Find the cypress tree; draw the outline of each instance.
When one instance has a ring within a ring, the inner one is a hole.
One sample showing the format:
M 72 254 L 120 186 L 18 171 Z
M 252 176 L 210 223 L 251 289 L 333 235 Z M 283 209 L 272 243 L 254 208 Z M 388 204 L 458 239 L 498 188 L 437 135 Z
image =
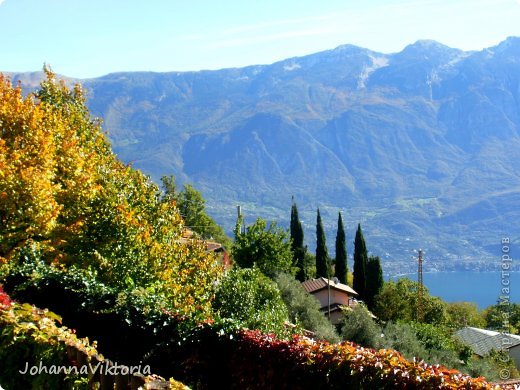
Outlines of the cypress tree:
M 358 228 L 356 233 L 354 245 L 354 250 L 353 289 L 359 294 L 359 298 L 364 300 L 366 295 L 365 293 L 366 287 L 366 269 L 368 258 L 366 246 L 360 224 L 358 224 Z
M 321 277 L 330 278 L 330 273 L 328 253 L 326 243 L 325 233 L 322 225 L 322 221 L 319 209 L 318 207 L 317 214 L 317 219 L 316 232 L 317 236 L 316 259 L 316 276 L 317 278 Z
M 302 282 L 306 280 L 306 276 L 304 264 L 304 261 L 306 249 L 304 246 L 304 234 L 302 225 L 298 215 L 298 210 L 293 198 L 291 210 L 290 231 L 291 243 L 291 247 L 293 254 L 293 266 L 295 266 L 297 270 L 296 273 L 296 279 Z
M 384 282 L 383 278 L 383 274 L 381 264 L 379 256 L 370 256 L 367 263 L 366 272 L 366 288 L 365 299 L 368 307 L 371 309 L 374 307 L 375 301 L 375 297 L 381 292 Z
M 347 275 L 348 271 L 347 264 L 347 252 L 345 234 L 341 213 L 338 213 L 338 225 L 336 239 L 336 244 L 335 267 L 335 275 L 341 283 L 346 284 L 347 282 Z

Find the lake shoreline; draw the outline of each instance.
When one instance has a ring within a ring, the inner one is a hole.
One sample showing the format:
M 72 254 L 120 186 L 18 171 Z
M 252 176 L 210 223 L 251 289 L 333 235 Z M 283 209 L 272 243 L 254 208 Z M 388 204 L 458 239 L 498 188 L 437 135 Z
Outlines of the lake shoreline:
M 520 273 L 511 271 L 504 282 L 501 271 L 488 272 L 448 271 L 423 272 L 423 278 L 424 284 L 432 296 L 437 296 L 447 302 L 470 302 L 475 303 L 480 310 L 492 305 L 496 304 L 501 294 L 502 284 L 507 282 L 510 288 L 509 300 L 512 304 L 520 302 L 520 288 L 515 289 L 515 286 L 520 286 Z M 409 273 L 386 277 L 385 281 L 396 281 L 401 278 L 407 278 L 417 282 L 417 273 Z

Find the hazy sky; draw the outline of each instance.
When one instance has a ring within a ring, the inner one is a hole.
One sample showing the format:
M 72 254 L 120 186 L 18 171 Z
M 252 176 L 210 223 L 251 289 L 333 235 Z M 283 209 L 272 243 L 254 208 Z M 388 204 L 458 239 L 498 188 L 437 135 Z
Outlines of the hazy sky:
M 520 36 L 520 0 L 427 0 L 421 1 L 399 0 L 388 1 L 384 0 L 265 0 L 261 1 L 239 0 L 144 0 L 0 0 L 0 71 L 28 71 L 41 70 L 44 62 L 50 64 L 56 72 L 73 77 L 96 77 L 110 72 L 143 70 L 162 71 L 178 71 L 222 68 L 271 63 L 283 59 L 329 49 L 348 43 L 387 53 L 400 51 L 407 45 L 419 39 L 434 39 L 449 46 L 469 50 L 479 49 L 495 45 L 509 36 Z

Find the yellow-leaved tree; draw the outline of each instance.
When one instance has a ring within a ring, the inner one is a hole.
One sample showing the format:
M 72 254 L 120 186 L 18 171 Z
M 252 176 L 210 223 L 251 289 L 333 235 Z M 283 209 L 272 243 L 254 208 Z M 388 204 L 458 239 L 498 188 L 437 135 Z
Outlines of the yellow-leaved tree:
M 219 277 L 221 268 L 213 256 L 207 253 L 201 242 L 188 243 L 182 240 L 183 221 L 173 200 L 161 195 L 158 187 L 143 174 L 118 160 L 104 134 L 99 120 L 92 118 L 86 106 L 83 92 L 79 84 L 71 89 L 62 81 L 57 81 L 50 69 L 45 69 L 46 77 L 39 90 L 24 97 L 20 86 L 13 86 L 9 79 L 0 75 L 0 262 L 7 265 L 24 261 L 23 250 L 29 246 L 36 248 L 44 261 L 62 269 L 72 266 L 88 269 L 101 281 L 110 286 L 123 290 L 146 288 L 166 297 L 170 308 L 184 315 L 189 315 L 196 310 L 209 313 L 213 281 Z

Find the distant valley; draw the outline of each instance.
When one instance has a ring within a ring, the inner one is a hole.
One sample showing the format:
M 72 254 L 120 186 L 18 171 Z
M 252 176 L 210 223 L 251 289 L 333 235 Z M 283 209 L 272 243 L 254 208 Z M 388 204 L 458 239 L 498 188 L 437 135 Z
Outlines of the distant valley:
M 415 270 L 414 249 L 426 249 L 426 270 L 498 270 L 500 258 L 500 239 L 507 236 L 512 242 L 512 256 L 519 255 L 520 222 L 520 38 L 511 37 L 498 45 L 478 52 L 464 52 L 433 41 L 419 41 L 394 54 L 384 54 L 349 45 L 303 57 L 293 58 L 273 64 L 213 71 L 154 73 L 146 72 L 116 73 L 93 79 L 80 80 L 88 92 L 88 104 L 94 115 L 101 117 L 115 150 L 122 159 L 148 174 L 158 183 L 162 175 L 175 175 L 180 183 L 193 183 L 206 197 L 209 213 L 228 231 L 232 230 L 236 217 L 235 205 L 240 204 L 249 223 L 259 216 L 287 227 L 290 215 L 291 195 L 296 199 L 304 223 L 310 251 L 314 251 L 316 208 L 320 207 L 332 256 L 338 211 L 342 211 L 347 233 L 349 256 L 353 250 L 353 235 L 358 222 L 362 224 L 370 253 L 381 256 L 387 274 L 406 273 Z M 28 88 L 35 87 L 39 74 L 10 74 Z

